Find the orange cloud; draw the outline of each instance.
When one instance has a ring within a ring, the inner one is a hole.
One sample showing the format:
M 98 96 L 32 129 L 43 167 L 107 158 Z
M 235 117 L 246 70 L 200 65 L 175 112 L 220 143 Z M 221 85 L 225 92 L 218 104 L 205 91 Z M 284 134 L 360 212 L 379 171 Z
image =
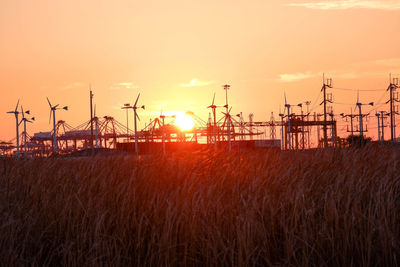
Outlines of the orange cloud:
M 120 83 L 115 83 L 110 86 L 109 89 L 112 90 L 116 90 L 133 89 L 138 87 L 136 86 L 131 82 L 118 82 Z
M 307 72 L 305 73 L 296 73 L 288 74 L 290 73 L 280 74 L 279 77 L 279 81 L 282 82 L 294 82 L 298 81 L 315 77 L 321 74 L 315 73 Z
M 400 10 L 400 1 L 385 1 L 351 0 L 337 0 L 335 1 L 324 1 L 314 2 L 296 3 L 292 3 L 286 4 L 287 6 L 302 7 L 313 9 L 328 10 L 340 10 L 358 8 L 369 9 L 392 10 Z
M 212 81 L 202 81 L 198 79 L 195 78 L 193 79 L 187 83 L 181 83 L 180 86 L 183 87 L 200 87 L 209 85 L 213 83 Z

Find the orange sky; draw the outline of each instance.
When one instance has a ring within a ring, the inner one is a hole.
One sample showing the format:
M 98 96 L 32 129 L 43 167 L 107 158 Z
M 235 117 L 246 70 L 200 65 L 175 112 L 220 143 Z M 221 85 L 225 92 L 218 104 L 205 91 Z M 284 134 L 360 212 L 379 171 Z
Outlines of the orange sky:
M 323 71 L 333 79 L 334 86 L 342 88 L 367 89 L 386 89 L 390 71 L 400 77 L 400 34 L 400 1 L 385 1 L 341 0 L 323 1 L 301 0 L 269 1 L 175 1 L 94 1 L 13 0 L 0 2 L 0 87 L 2 91 L 0 117 L 1 124 L 0 140 L 9 140 L 15 136 L 14 117 L 6 112 L 13 109 L 19 97 L 25 109 L 30 108 L 38 120 L 28 128 L 28 132 L 49 131 L 47 96 L 56 104 L 71 106 L 69 112 L 57 111 L 57 119 L 64 119 L 73 127 L 89 119 L 88 94 L 89 82 L 94 89 L 98 116 L 110 115 L 125 124 L 125 112 L 119 108 L 125 103 L 132 103 L 138 92 L 142 93 L 140 103 L 148 107 L 141 114 L 141 126 L 161 110 L 192 110 L 206 121 L 209 111 L 204 107 L 209 105 L 215 91 L 217 104 L 224 105 L 224 93 L 221 84 L 231 83 L 230 98 L 234 113 L 255 113 L 255 121 L 268 120 L 271 110 L 278 114 L 285 90 L 290 104 L 315 100 L 321 87 Z M 355 103 L 356 91 L 332 90 L 336 103 Z M 378 101 L 383 92 L 362 92 L 360 96 L 362 102 Z M 338 104 L 334 106 L 334 113 L 349 112 L 353 106 Z M 376 126 L 375 120 L 369 120 L 371 129 Z M 387 94 L 382 97 L 382 103 L 388 98 Z M 376 134 L 375 128 L 367 134 Z

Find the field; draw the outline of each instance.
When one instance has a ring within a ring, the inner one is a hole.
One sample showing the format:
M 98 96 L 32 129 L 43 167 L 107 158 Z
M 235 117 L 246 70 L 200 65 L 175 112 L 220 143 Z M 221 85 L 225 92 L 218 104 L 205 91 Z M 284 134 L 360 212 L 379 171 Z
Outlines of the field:
M 0 261 L 2 265 L 27 265 L 148 266 L 191 266 L 195 265 L 210 266 L 333 266 L 400 266 L 400 152 L 399 148 L 370 146 L 362 149 L 345 149 L 336 151 L 223 153 L 206 152 L 176 154 L 170 157 L 154 156 L 137 160 L 132 156 L 97 156 L 93 158 L 68 158 L 0 159 Z

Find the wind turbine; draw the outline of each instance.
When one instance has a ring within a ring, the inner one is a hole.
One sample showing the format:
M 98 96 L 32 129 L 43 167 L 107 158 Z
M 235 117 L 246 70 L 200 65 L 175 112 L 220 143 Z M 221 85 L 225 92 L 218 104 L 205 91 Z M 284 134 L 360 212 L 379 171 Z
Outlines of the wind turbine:
M 285 115 L 283 115 L 285 114 L 281 112 L 281 106 L 279 106 L 279 115 L 281 118 L 281 148 L 283 151 L 285 147 L 284 144 L 284 125 L 283 120 Z
M 95 122 L 95 146 L 97 150 L 98 147 L 98 117 L 96 115 L 96 103 L 94 106 L 94 116 L 93 118 Z
M 285 108 L 287 108 L 288 112 L 288 140 L 289 150 L 291 150 L 291 143 L 290 128 L 290 109 L 291 105 L 289 104 L 287 104 L 286 94 L 284 91 L 285 104 Z
M 135 141 L 135 152 L 138 159 L 138 143 L 137 126 L 137 118 L 140 122 L 140 118 L 138 114 L 137 113 L 137 109 L 140 108 L 145 109 L 145 106 L 143 105 L 139 107 L 137 106 L 138 100 L 140 96 L 140 93 L 139 93 L 135 102 L 133 106 L 128 106 L 126 105 L 122 108 L 125 109 L 132 108 L 134 112 L 134 123 Z
M 17 156 L 19 156 L 19 122 L 18 117 L 19 113 L 18 110 L 19 100 L 18 98 L 17 104 L 14 111 L 10 111 L 6 113 L 14 114 L 15 115 L 16 123 L 16 140 Z
M 230 132 L 231 128 L 230 124 L 231 118 L 231 114 L 230 114 L 232 107 L 230 107 L 230 109 L 225 113 L 226 112 L 222 112 L 226 117 L 226 118 L 228 125 L 228 129 L 227 127 L 228 133 L 228 151 L 231 152 L 231 136 Z M 240 117 L 240 114 L 236 114 L 236 116 Z
M 225 90 L 226 94 L 226 105 L 224 106 L 226 109 L 226 114 L 229 114 L 228 122 L 227 123 L 228 133 L 229 147 L 229 151 L 231 150 L 230 135 L 230 116 L 229 111 L 230 113 L 228 102 L 228 90 L 230 89 L 230 85 L 229 84 L 225 84 L 224 86 L 223 84 L 223 89 Z
M 285 110 L 287 107 L 288 127 L 288 140 L 289 150 L 293 149 L 292 148 L 290 132 L 290 116 L 293 115 L 294 115 L 294 113 L 290 114 L 290 108 L 296 106 L 302 108 L 302 103 L 296 105 L 292 105 L 287 103 L 286 94 L 284 90 L 285 107 Z
M 358 107 L 359 111 L 359 129 L 360 137 L 363 136 L 363 119 L 362 119 L 363 117 L 361 109 L 362 104 L 363 105 L 368 105 L 373 106 L 374 104 L 374 102 L 367 103 L 367 104 L 359 102 L 359 91 L 357 91 L 357 101 L 355 109 L 356 108 Z
M 52 106 L 50 101 L 47 96 L 46 98 L 50 107 L 50 111 L 49 122 L 49 124 L 52 116 L 53 114 L 53 153 L 56 154 L 57 152 L 57 143 L 56 130 L 56 126 L 55 111 L 61 109 L 68 110 L 68 106 L 65 106 L 61 108 L 58 108 L 59 104 Z
M 212 104 L 206 108 L 211 108 L 213 113 L 213 125 L 214 123 L 213 127 L 214 143 L 214 148 L 216 151 L 217 147 L 216 132 L 217 123 L 216 125 L 216 108 L 221 106 L 217 106 L 214 104 L 215 98 L 215 92 L 214 94 Z
M 27 147 L 26 136 L 27 138 L 26 127 L 26 122 L 33 123 L 31 122 L 35 120 L 35 118 L 33 117 L 29 119 L 25 118 L 24 113 L 24 111 L 22 105 L 21 106 L 21 110 L 22 118 L 20 122 L 19 121 L 19 126 L 23 121 L 24 125 L 24 156 L 26 156 Z M 29 115 L 30 115 L 30 111 L 28 109 L 25 113 Z

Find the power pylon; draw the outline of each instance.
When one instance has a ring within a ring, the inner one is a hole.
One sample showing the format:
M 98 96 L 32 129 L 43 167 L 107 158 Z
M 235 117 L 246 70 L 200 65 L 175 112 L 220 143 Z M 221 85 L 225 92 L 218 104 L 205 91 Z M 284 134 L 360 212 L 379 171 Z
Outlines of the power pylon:
M 359 135 L 362 136 L 363 136 L 363 132 L 367 132 L 367 129 L 364 131 L 363 124 L 363 118 L 368 116 L 370 114 L 362 114 L 361 106 L 362 107 L 364 105 L 368 105 L 373 106 L 374 104 L 374 102 L 366 103 L 368 104 L 361 103 L 358 101 L 357 100 L 356 106 L 359 110 L 359 116 L 358 114 L 359 120 Z
M 312 127 L 308 126 L 307 127 L 308 139 L 307 141 L 309 150 L 311 146 L 310 134 L 311 136 L 310 128 Z M 309 122 L 309 115 L 310 115 L 309 111 L 309 107 L 311 103 L 311 101 L 305 101 L 304 103 L 306 104 L 307 108 L 307 122 Z
M 399 102 L 399 100 L 394 96 L 394 92 L 399 86 L 399 78 L 392 78 L 390 74 L 390 83 L 387 89 L 387 92 L 388 90 L 390 94 L 389 99 L 386 103 L 390 103 L 390 118 L 391 136 L 391 140 L 393 143 L 395 136 L 395 110 L 394 102 Z
M 321 91 L 323 92 L 324 98 L 320 105 L 324 104 L 324 124 L 323 128 L 324 138 L 324 147 L 326 148 L 328 147 L 327 130 L 327 108 L 326 104 L 329 102 L 330 103 L 332 103 L 332 99 L 330 99 L 327 97 L 326 88 L 332 88 L 332 80 L 331 78 L 327 79 L 326 80 L 324 75 L 323 78 L 323 85 Z
M 378 124 L 378 133 L 379 141 L 383 142 L 385 140 L 384 137 L 384 129 L 386 126 L 384 124 L 384 120 L 391 114 L 385 111 L 377 111 L 376 116 L 377 116 Z
M 341 117 L 346 119 L 346 123 L 347 122 L 349 117 L 350 119 L 350 131 L 348 125 L 347 126 L 347 132 L 350 132 L 352 137 L 354 134 L 353 119 L 357 117 L 358 116 L 360 115 L 354 114 L 352 113 L 352 109 L 350 113 L 351 114 L 347 114 L 341 113 L 340 115 Z

